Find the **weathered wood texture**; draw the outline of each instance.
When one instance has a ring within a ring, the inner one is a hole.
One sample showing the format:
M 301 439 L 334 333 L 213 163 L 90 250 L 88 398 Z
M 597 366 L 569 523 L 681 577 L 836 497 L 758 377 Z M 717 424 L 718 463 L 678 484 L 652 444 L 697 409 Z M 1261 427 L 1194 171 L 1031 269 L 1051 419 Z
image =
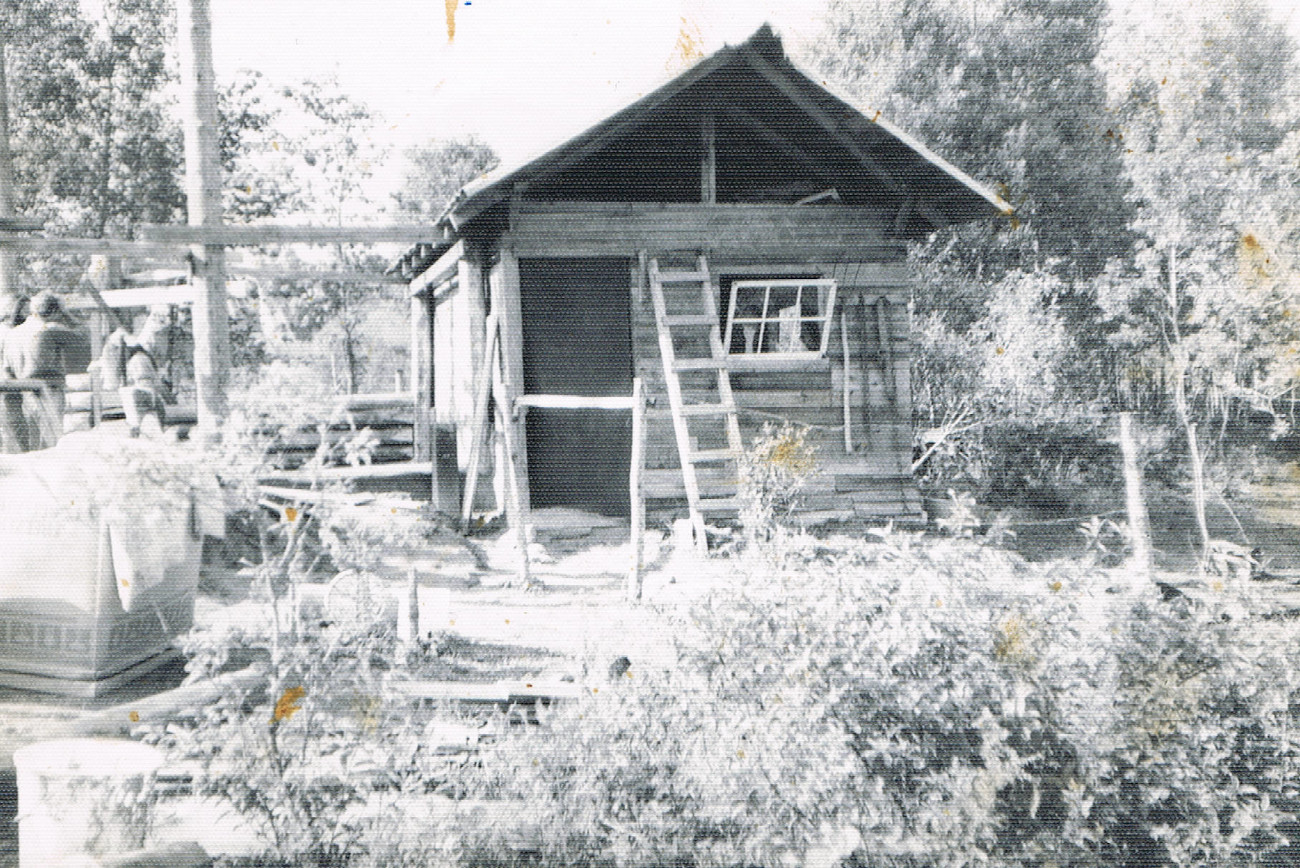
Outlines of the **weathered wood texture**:
M 910 476 L 911 445 L 908 319 L 903 267 L 895 264 L 854 263 L 802 267 L 803 274 L 812 268 L 839 281 L 839 307 L 845 314 L 852 364 L 845 378 L 839 316 L 834 318 L 826 360 L 758 372 L 733 372 L 732 383 L 745 443 L 750 445 L 768 422 L 778 427 L 784 420 L 808 428 L 807 441 L 817 448 L 818 471 L 805 492 L 803 507 L 810 512 L 864 519 L 920 515 L 920 500 Z M 659 511 L 685 498 L 666 394 L 653 313 L 648 301 L 633 299 L 633 340 L 637 375 L 644 379 L 648 399 L 655 402 L 647 409 L 645 493 Z M 736 493 L 735 471 L 710 472 L 702 467 L 698 472 L 702 494 L 723 497 Z M 853 418 L 855 452 L 846 455 L 843 440 L 844 389 Z M 773 273 L 719 261 L 713 271 L 722 275 Z M 721 430 L 713 441 L 700 434 L 696 445 L 701 449 L 726 446 Z M 694 388 L 707 395 L 707 372 L 700 372 Z M 683 374 L 683 391 L 689 396 L 693 387 L 688 374 Z M 675 300 L 667 298 L 670 313 Z
M 516 203 L 510 217 L 510 244 L 519 256 L 573 256 L 628 255 L 629 251 L 647 249 L 652 255 L 665 251 L 704 250 L 712 254 L 740 254 L 756 261 L 801 259 L 819 254 L 828 260 L 887 260 L 902 257 L 902 244 L 887 239 L 888 217 L 877 210 L 834 206 L 791 207 L 782 205 L 564 202 L 535 203 L 524 200 Z

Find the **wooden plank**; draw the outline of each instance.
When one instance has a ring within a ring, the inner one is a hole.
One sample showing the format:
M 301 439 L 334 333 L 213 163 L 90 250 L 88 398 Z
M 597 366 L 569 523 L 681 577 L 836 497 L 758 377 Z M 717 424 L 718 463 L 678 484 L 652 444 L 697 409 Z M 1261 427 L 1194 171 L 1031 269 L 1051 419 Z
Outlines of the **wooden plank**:
M 630 601 L 640 601 L 642 594 L 642 567 L 645 521 L 645 499 L 643 487 L 645 448 L 645 434 L 644 430 L 645 402 L 643 383 L 640 378 L 633 379 L 632 435 L 631 460 L 629 488 L 630 506 L 631 562 L 628 579 L 627 596 Z
M 455 244 L 445 252 L 431 265 L 412 280 L 409 285 L 410 293 L 414 295 L 424 292 L 458 274 L 459 264 L 466 254 L 466 246 L 463 240 Z
M 521 583 L 525 588 L 531 585 L 527 502 L 525 498 L 526 460 L 523 455 L 523 445 L 515 436 L 515 424 L 509 417 L 505 409 L 511 405 L 511 393 L 505 385 L 502 370 L 500 345 L 492 361 L 493 379 L 493 392 L 497 407 L 497 415 L 501 428 L 505 452 L 506 489 L 509 521 L 513 526 L 518 554 L 518 575 Z
M 415 446 L 413 456 L 415 460 L 433 461 L 432 407 L 433 403 L 432 366 L 432 326 L 428 299 L 421 296 L 410 298 L 410 332 L 409 336 L 410 380 L 414 392 L 413 439 Z
M 812 157 L 804 150 L 743 109 L 735 106 L 727 106 L 723 111 L 727 117 L 747 129 L 782 154 L 794 160 L 810 172 L 829 183 L 843 183 L 843 175 L 832 170 Z
M 466 482 L 461 514 L 461 529 L 464 534 L 469 531 L 480 468 L 482 454 L 489 425 L 488 402 L 492 380 L 490 362 L 480 366 L 476 383 L 473 414 L 471 418 L 469 459 L 466 471 Z M 486 360 L 495 358 L 498 335 L 498 311 L 493 311 L 487 315 Z
M 521 704 L 560 699 L 572 699 L 591 694 L 592 690 L 575 683 L 551 680 L 541 681 L 502 681 L 488 684 L 456 681 L 413 680 L 407 681 L 394 679 L 387 685 L 394 693 L 412 699 L 444 700 L 476 703 Z
M 84 256 L 101 255 L 126 259 L 156 258 L 182 262 L 188 252 L 184 244 L 105 239 L 41 237 L 0 233 L 0 249 L 20 253 L 29 253 L 45 255 L 69 255 Z
M 852 429 L 852 410 L 850 390 L 851 366 L 851 355 L 848 337 L 847 316 L 842 309 L 840 315 L 840 335 L 842 347 L 842 355 L 843 383 L 841 387 L 842 399 L 845 453 L 851 455 L 854 451 L 854 443 Z
M 592 410 L 612 410 L 621 411 L 633 409 L 635 398 L 618 396 L 584 396 L 539 394 L 537 395 L 522 395 L 515 399 L 515 406 L 519 408 L 534 408 Z
M 277 244 L 411 244 L 449 240 L 444 229 L 434 225 L 410 224 L 338 226 L 238 225 L 208 226 L 188 226 L 176 224 L 153 224 L 139 227 L 140 236 L 147 242 L 233 246 L 251 246 Z
M 227 265 L 228 274 L 235 276 L 272 280 L 299 282 L 323 282 L 386 285 L 399 285 L 407 283 L 400 275 L 372 271 L 350 270 L 332 270 L 267 266 Z
M 649 267 L 650 284 L 660 351 L 665 377 L 678 453 L 681 458 L 680 465 L 697 548 L 707 552 L 707 538 L 702 517 L 697 508 L 699 496 L 694 467 L 687 457 L 691 449 L 691 436 L 685 418 L 679 411 L 683 403 L 680 382 L 677 373 L 676 353 L 669 327 L 665 321 L 667 312 L 663 289 L 659 279 L 659 269 L 657 260 L 651 260 Z
M 705 204 L 716 204 L 717 182 L 716 125 L 714 116 L 710 113 L 704 113 L 700 120 L 701 156 L 700 172 L 701 178 L 701 202 Z
M 519 285 L 518 259 L 510 248 L 501 248 L 498 261 L 491 270 L 489 281 L 492 309 L 498 312 L 498 348 L 504 392 L 499 399 L 503 408 L 513 408 L 515 401 L 523 391 L 523 347 L 522 314 Z M 530 510 L 526 454 L 522 448 L 514 450 L 514 470 L 518 481 L 521 515 L 526 516 Z M 512 435 L 513 442 L 523 444 L 527 441 L 524 420 L 511 418 L 506 419 L 514 428 Z
M 842 130 L 840 124 L 797 87 L 767 60 L 750 49 L 741 53 L 748 65 L 821 126 L 842 147 L 865 167 L 883 187 L 903 201 L 914 200 L 914 195 L 900 184 L 893 173 L 888 170 L 854 138 Z M 936 228 L 944 228 L 949 221 L 931 205 L 916 201 L 916 210 Z
M 799 208 L 792 206 L 733 204 L 652 204 L 602 203 L 594 210 L 589 203 L 532 203 L 524 202 L 511 227 L 510 242 L 520 255 L 560 255 L 559 250 L 617 251 L 629 256 L 634 249 L 673 250 L 706 248 L 715 253 L 740 252 L 787 260 L 792 256 L 804 258 L 823 250 L 821 259 L 838 259 L 847 251 L 860 251 L 868 259 L 898 259 L 904 248 L 884 238 L 882 216 L 874 210 L 846 207 Z

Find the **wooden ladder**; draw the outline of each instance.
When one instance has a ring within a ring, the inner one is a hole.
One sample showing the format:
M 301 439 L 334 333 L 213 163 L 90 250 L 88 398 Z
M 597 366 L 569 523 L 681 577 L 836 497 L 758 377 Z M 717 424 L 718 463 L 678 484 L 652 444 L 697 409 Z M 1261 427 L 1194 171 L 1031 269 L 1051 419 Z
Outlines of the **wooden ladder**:
M 707 514 L 738 512 L 739 504 L 736 496 L 705 496 L 701 494 L 697 469 L 700 465 L 731 466 L 738 478 L 738 461 L 743 448 L 727 362 L 727 348 L 723 345 L 713 285 L 706 257 L 699 256 L 695 271 L 660 271 L 657 258 L 649 262 L 649 279 L 665 379 L 695 542 L 699 550 L 708 551 L 704 519 Z M 680 374 L 684 372 L 715 372 L 717 403 L 684 403 Z M 664 286 L 690 285 L 698 292 L 698 303 L 687 313 L 669 313 Z M 675 333 L 699 334 L 706 335 L 710 352 L 708 356 L 679 358 L 674 341 Z M 693 431 L 691 423 L 702 424 L 710 419 L 715 427 L 720 422 L 724 426 L 726 448 L 696 448 L 699 431 Z

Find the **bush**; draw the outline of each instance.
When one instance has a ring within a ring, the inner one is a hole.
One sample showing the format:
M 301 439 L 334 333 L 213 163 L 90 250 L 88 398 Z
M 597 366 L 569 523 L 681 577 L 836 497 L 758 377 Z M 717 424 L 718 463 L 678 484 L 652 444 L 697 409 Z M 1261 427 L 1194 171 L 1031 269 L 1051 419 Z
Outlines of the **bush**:
M 544 865 L 794 865 L 811 849 L 837 841 L 863 866 L 1252 864 L 1279 846 L 1278 825 L 1294 808 L 1296 679 L 1289 625 L 1249 618 L 1250 588 L 1208 587 L 1202 601 L 1164 601 L 1153 589 L 1107 594 L 1128 577 L 1091 567 L 1027 564 L 1015 556 L 955 539 L 926 544 L 909 535 L 887 534 L 878 546 L 839 541 L 816 548 L 801 569 L 771 568 L 773 558 L 746 558 L 735 578 L 681 614 L 663 613 L 663 634 L 675 637 L 667 658 L 635 662 L 627 674 L 550 715 L 543 737 L 507 731 L 476 772 L 476 791 L 513 801 L 518 817 L 541 828 Z

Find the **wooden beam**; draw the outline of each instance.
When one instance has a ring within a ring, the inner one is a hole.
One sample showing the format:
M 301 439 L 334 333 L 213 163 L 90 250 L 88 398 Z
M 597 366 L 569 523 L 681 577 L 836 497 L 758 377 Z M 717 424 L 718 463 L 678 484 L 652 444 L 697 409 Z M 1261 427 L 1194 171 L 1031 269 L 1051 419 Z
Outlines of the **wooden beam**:
M 832 137 L 864 166 L 887 189 L 906 201 L 910 192 L 880 165 L 879 161 L 852 137 L 843 131 L 840 124 L 796 87 L 767 61 L 751 50 L 744 50 L 743 54 L 745 61 L 761 76 L 826 130 Z M 949 221 L 933 207 L 922 203 L 917 203 L 916 210 L 936 228 L 947 226 Z
M 101 309 L 100 298 L 103 302 L 102 307 L 114 310 L 129 308 L 148 307 L 161 304 L 173 305 L 190 304 L 195 300 L 194 288 L 187 283 L 167 286 L 140 287 L 108 290 L 98 293 L 99 299 L 84 297 L 79 301 L 75 300 L 69 303 L 68 307 L 75 310 L 86 309 Z
M 624 411 L 633 409 L 634 402 L 632 397 L 616 396 L 586 396 L 543 394 L 521 395 L 515 399 L 515 408 L 536 408 L 582 410 L 605 410 Z
M 630 602 L 640 601 L 642 594 L 642 569 L 645 515 L 645 499 L 643 487 L 645 456 L 645 439 L 644 430 L 645 402 L 643 382 L 639 376 L 633 379 L 632 410 L 631 457 L 629 487 L 630 501 L 630 513 L 631 557 L 626 594 Z
M 410 294 L 415 295 L 428 290 L 429 288 L 437 285 L 456 273 L 461 259 L 465 258 L 466 252 L 465 242 L 460 240 L 445 252 L 431 265 L 410 281 Z
M 384 243 L 411 244 L 441 240 L 446 230 L 430 225 L 378 225 L 342 227 L 324 226 L 287 226 L 275 225 L 201 226 L 167 225 L 148 225 L 140 227 L 141 238 L 154 242 L 235 246 L 250 246 L 276 244 L 379 244 Z
M 503 411 L 503 426 L 509 426 L 509 431 L 503 430 L 506 450 L 507 492 L 512 498 L 517 498 L 517 510 L 510 519 L 518 523 L 531 539 L 527 525 L 530 506 L 526 449 L 526 430 L 523 420 L 512 418 L 515 401 L 523 393 L 523 337 L 518 261 L 512 249 L 502 248 L 498 262 L 491 269 L 489 280 L 491 308 L 498 316 L 498 351 L 500 384 L 494 383 L 494 395 Z
M 227 273 L 234 276 L 272 280 L 298 282 L 325 282 L 363 284 L 401 285 L 407 283 L 399 275 L 353 270 L 327 270 L 296 267 L 250 266 L 235 266 L 227 266 Z
M 470 446 L 461 516 L 461 533 L 469 533 L 485 439 L 490 426 L 488 402 L 492 381 L 492 360 L 496 358 L 498 331 L 498 313 L 494 311 L 487 315 L 486 321 L 485 354 L 478 367 L 470 429 Z
M 723 112 L 732 120 L 748 129 L 770 146 L 797 162 L 803 167 L 825 181 L 839 183 L 843 182 L 843 177 L 834 173 L 792 142 L 788 138 L 772 129 L 747 111 L 735 106 L 727 106 Z
M 888 216 L 877 210 L 844 206 L 801 208 L 789 205 L 728 204 L 536 203 L 525 202 L 512 223 L 510 241 L 519 256 L 561 256 L 573 251 L 591 251 L 589 255 L 636 255 L 635 250 L 660 251 L 709 249 L 717 256 L 757 254 L 766 258 L 832 261 L 846 257 L 856 260 L 901 259 L 906 246 L 888 237 Z M 856 249 L 857 255 L 843 255 Z
M 215 444 L 227 412 L 226 393 L 231 363 L 231 352 L 225 284 L 225 250 L 210 243 L 205 235 L 219 230 L 222 218 L 222 171 L 219 154 L 219 123 L 212 52 L 210 0 L 181 0 L 177 4 L 178 37 L 182 87 L 186 206 L 189 237 L 178 239 L 195 243 L 190 252 L 194 271 L 191 281 L 196 297 L 191 307 L 194 344 L 194 367 L 198 432 L 200 441 Z
M 701 204 L 715 204 L 717 200 L 717 166 L 716 143 L 716 124 L 714 114 L 706 113 L 701 118 Z
M 110 239 L 72 238 L 44 237 L 0 232 L 0 249 L 21 253 L 86 256 L 100 255 L 125 258 L 163 258 L 181 262 L 186 257 L 187 249 L 185 245 L 178 244 Z

